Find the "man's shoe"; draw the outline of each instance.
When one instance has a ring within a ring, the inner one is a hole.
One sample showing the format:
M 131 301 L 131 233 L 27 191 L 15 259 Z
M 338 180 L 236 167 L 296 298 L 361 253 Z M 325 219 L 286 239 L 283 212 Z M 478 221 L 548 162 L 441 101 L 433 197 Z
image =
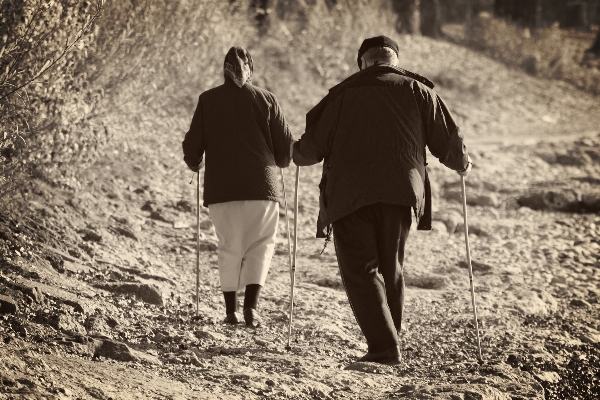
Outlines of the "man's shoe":
M 258 328 L 261 324 L 261 319 L 256 310 L 252 308 L 247 308 L 243 311 L 244 315 L 244 319 L 247 327 Z
M 234 313 L 227 314 L 226 318 L 223 321 L 223 323 L 232 324 L 238 324 L 240 321 L 239 316 L 237 312 L 232 312 Z
M 359 362 L 370 362 L 382 364 L 387 365 L 397 365 L 401 363 L 401 355 L 400 350 L 398 346 L 376 353 L 372 353 L 368 352 L 366 355 L 359 359 Z

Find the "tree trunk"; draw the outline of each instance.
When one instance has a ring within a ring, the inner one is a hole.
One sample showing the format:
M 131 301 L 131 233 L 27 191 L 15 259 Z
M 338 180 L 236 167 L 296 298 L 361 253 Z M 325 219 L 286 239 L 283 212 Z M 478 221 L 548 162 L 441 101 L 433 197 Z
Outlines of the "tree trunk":
M 440 0 L 421 0 L 421 30 L 423 35 L 435 38 L 441 37 L 442 33 L 441 29 L 442 25 L 442 12 Z
M 472 19 L 472 13 L 473 9 L 472 4 L 472 0 L 466 0 L 465 15 L 465 19 L 468 25 L 471 21 Z
M 254 18 L 258 26 L 259 34 L 263 35 L 267 33 L 269 29 L 271 24 L 271 20 L 270 16 L 272 5 L 272 0 L 252 0 L 250 4 L 251 9 L 253 10 L 255 14 Z
M 406 33 L 415 35 L 419 35 L 421 33 L 420 20 L 420 0 L 392 0 L 393 10 L 397 13 L 398 17 L 396 24 L 396 30 L 400 33 Z
M 593 54 L 597 57 L 600 57 L 600 30 L 599 30 L 595 40 L 594 43 L 591 48 L 586 51 Z
M 537 28 L 541 22 L 542 12 L 542 0 L 495 0 L 494 5 L 494 13 L 497 17 L 501 17 L 518 23 L 531 29 Z

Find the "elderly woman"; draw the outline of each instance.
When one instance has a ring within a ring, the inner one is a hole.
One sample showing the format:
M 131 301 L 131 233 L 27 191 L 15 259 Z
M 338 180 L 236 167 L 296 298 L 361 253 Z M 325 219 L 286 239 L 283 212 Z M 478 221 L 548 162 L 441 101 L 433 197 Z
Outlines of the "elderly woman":
M 201 94 L 190 127 L 183 142 L 184 160 L 190 169 L 197 171 L 205 154 L 204 206 L 208 206 L 218 239 L 218 262 L 220 281 L 225 300 L 226 316 L 224 323 L 239 323 L 237 292 L 245 289 L 243 313 L 246 326 L 256 327 L 260 325 L 260 318 L 256 310 L 260 291 L 265 282 L 273 254 L 279 215 L 279 202 L 282 192 L 281 184 L 278 178 L 278 168 L 288 167 L 291 158 L 290 149 L 293 139 L 278 101 L 272 93 L 251 84 L 253 64 L 250 54 L 243 47 L 232 47 L 226 55 L 224 63 L 224 83 Z

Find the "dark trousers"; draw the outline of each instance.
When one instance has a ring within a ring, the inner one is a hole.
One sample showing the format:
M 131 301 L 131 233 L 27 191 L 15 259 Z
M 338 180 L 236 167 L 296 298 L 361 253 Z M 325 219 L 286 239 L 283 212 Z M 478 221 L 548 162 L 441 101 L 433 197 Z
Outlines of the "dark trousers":
M 334 242 L 341 274 L 349 301 L 357 321 L 368 343 L 369 352 L 379 352 L 393 347 L 398 344 L 397 332 L 401 327 L 404 299 L 404 281 L 403 272 L 404 250 L 411 224 L 411 207 L 380 203 L 376 203 L 359 209 L 333 223 Z

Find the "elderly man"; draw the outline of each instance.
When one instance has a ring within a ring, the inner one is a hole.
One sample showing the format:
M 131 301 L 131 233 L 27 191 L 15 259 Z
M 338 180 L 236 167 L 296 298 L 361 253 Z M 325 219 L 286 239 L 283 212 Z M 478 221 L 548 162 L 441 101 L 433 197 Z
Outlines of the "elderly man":
M 293 147 L 293 161 L 300 166 L 311 165 L 324 160 L 317 237 L 329 237 L 332 228 L 340 271 L 351 307 L 368 344 L 368 353 L 359 360 L 394 365 L 402 360 L 397 337 L 401 328 L 404 298 L 403 257 L 405 245 L 411 224 L 411 208 L 419 222 L 418 229 L 430 229 L 430 189 L 425 167 L 426 148 L 446 166 L 465 176 L 470 169 L 470 162 L 462 136 L 446 105 L 432 89 L 434 84 L 419 75 L 398 68 L 398 44 L 387 36 L 365 39 L 358 52 L 359 71 L 331 89 L 326 97 L 308 113 L 305 133 Z
M 220 281 L 225 300 L 226 316 L 224 323 L 239 323 L 237 292 L 245 288 L 243 317 L 247 326 L 256 327 L 260 325 L 260 318 L 256 310 L 260 291 L 265 282 L 273 254 L 279 215 L 279 200 L 282 193 L 281 184 L 278 178 L 278 167 L 288 167 L 290 160 L 290 147 L 293 140 L 280 105 L 273 94 L 250 83 L 254 65 L 250 54 L 242 47 L 232 47 L 227 54 L 224 63 L 224 83 L 201 94 L 190 128 L 183 142 L 184 160 L 192 170 L 197 171 L 205 153 L 204 206 L 208 206 L 218 239 L 218 262 Z

